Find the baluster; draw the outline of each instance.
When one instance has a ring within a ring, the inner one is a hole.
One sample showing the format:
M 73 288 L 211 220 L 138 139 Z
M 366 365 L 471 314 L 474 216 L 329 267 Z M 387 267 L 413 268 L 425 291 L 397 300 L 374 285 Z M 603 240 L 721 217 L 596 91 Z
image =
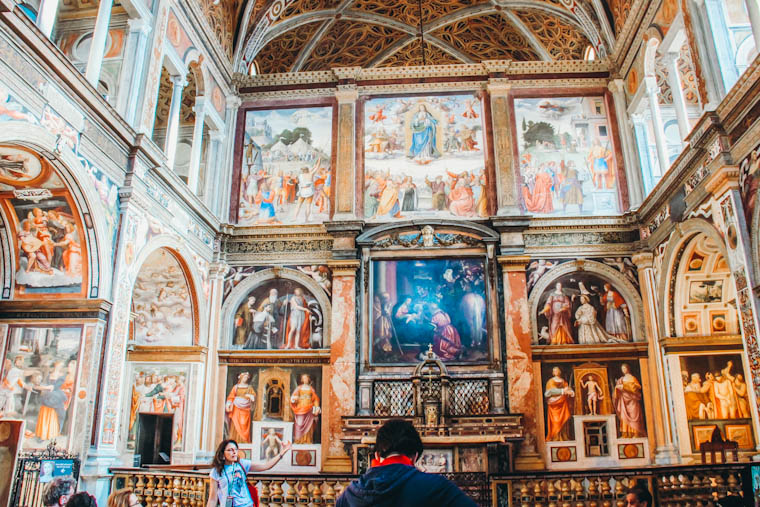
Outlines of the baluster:
M 727 480 L 728 492 L 733 494 L 737 494 L 741 491 L 741 486 L 739 478 L 732 472 L 729 472 Z
M 588 478 L 589 484 L 587 494 L 590 501 L 589 503 L 589 507 L 599 507 L 599 503 L 597 501 L 599 497 L 598 484 L 598 477 Z
M 152 475 L 148 475 L 144 491 L 145 492 L 144 499 L 144 503 L 145 507 L 153 507 L 155 482 L 155 477 Z
M 155 483 L 153 490 L 154 507 L 162 507 L 163 501 L 163 476 L 157 475 L 155 477 L 154 475 Z
M 284 500 L 283 495 L 283 489 L 284 481 L 280 480 L 272 480 L 272 491 L 270 497 L 270 507 L 279 507 L 283 504 Z
M 259 492 L 260 504 L 263 507 L 268 507 L 270 503 L 270 481 L 262 478 L 261 483 L 261 488 Z
M 146 503 L 144 493 L 145 483 L 143 474 L 137 474 L 134 489 L 135 494 L 140 502 L 144 504 Z
M 318 480 L 314 485 L 314 489 L 312 493 L 312 504 L 319 506 L 324 503 L 323 495 L 323 491 L 324 481 Z
M 613 497 L 612 490 L 610 483 L 610 477 L 602 477 L 600 483 L 601 481 L 601 496 L 603 500 L 602 503 L 602 507 L 612 507 L 612 501 Z
M 575 480 L 572 482 L 573 496 L 576 502 L 574 507 L 585 507 L 584 501 L 586 497 L 584 492 L 583 479 Z
M 325 481 L 326 485 L 324 494 L 323 499 L 325 505 L 334 505 L 336 497 L 335 492 L 333 485 L 333 481 Z

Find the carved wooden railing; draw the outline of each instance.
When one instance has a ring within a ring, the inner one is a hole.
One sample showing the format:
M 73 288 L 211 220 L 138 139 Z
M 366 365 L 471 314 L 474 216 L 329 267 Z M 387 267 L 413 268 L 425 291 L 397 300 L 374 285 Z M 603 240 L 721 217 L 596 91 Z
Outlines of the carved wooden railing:
M 625 498 L 628 489 L 637 483 L 643 483 L 654 496 L 654 504 L 663 507 L 713 507 L 717 500 L 728 495 L 743 495 L 748 501 L 747 505 L 753 505 L 749 463 L 735 464 L 690 466 L 651 467 L 635 469 L 615 469 L 563 472 L 548 472 L 491 476 L 494 505 L 508 507 L 621 507 L 626 505 Z

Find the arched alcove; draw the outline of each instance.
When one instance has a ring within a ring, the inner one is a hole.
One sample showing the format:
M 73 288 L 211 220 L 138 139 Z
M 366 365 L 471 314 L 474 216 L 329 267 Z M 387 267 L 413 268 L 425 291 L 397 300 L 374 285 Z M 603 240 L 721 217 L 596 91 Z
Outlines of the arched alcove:
M 190 346 L 198 344 L 198 339 L 195 295 L 186 264 L 181 260 L 175 252 L 162 246 L 154 250 L 146 257 L 137 274 L 133 289 L 131 307 L 133 313 L 132 330 L 132 340 L 138 345 L 161 346 Z

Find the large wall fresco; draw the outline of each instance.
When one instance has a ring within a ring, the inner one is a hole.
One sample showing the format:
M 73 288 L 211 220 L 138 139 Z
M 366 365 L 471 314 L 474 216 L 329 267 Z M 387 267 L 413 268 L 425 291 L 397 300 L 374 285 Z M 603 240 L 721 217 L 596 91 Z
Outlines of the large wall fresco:
M 81 343 L 82 327 L 11 327 L 5 352 L 0 387 L 0 417 L 25 420 L 25 436 L 22 447 L 29 449 L 41 449 L 54 441 L 61 447 L 66 448 L 73 429 L 73 401 L 76 390 Z
M 189 374 L 190 367 L 186 365 L 169 365 L 158 363 L 132 364 L 127 391 L 130 395 L 125 397 L 128 403 L 127 413 L 128 417 L 125 427 L 127 434 L 127 450 L 134 450 L 140 431 L 140 413 L 146 413 L 173 414 L 172 450 L 182 450 L 186 439 L 187 402 Z
M 82 222 L 72 196 L 59 176 L 47 161 L 37 154 L 24 148 L 9 146 L 0 146 L 0 204 L 14 234 L 16 250 L 15 295 L 20 298 L 59 297 L 82 297 L 86 292 L 87 256 L 83 252 L 85 245 Z
M 634 336 L 634 330 L 631 324 L 631 306 L 623 297 L 613 284 L 595 274 L 587 272 L 574 272 L 557 278 L 539 297 L 535 342 L 541 345 L 566 345 L 570 344 L 591 345 L 628 343 L 640 338 Z
M 250 110 L 246 112 L 240 176 L 240 193 L 238 197 L 238 225 L 265 225 L 307 223 L 318 223 L 327 220 L 331 215 L 332 159 L 332 107 L 311 107 L 313 108 Z
M 371 303 L 371 356 L 374 363 L 415 363 L 429 347 L 445 362 L 484 362 L 488 360 L 488 346 L 485 263 L 483 259 L 460 259 L 377 260 L 372 262 Z
M 189 346 L 194 344 L 193 308 L 190 287 L 187 281 L 185 272 L 176 257 L 166 249 L 161 248 L 153 252 L 148 256 L 140 270 L 135 283 L 132 304 L 135 315 L 134 328 L 134 342 L 139 345 L 170 346 Z
M 300 350 L 323 348 L 324 314 L 318 301 L 308 288 L 296 281 L 283 278 L 275 278 L 258 285 L 250 291 L 235 312 L 231 344 L 233 348 L 274 350 L 281 349 Z M 309 267 L 310 273 L 319 272 Z
M 418 96 L 369 99 L 365 105 L 364 130 L 364 219 L 381 221 L 427 217 L 478 218 L 488 216 L 484 150 L 484 131 L 480 101 L 474 94 Z
M 615 214 L 620 212 L 618 169 L 615 156 L 614 141 L 607 112 L 605 100 L 602 96 L 581 97 L 515 98 L 514 103 L 517 152 L 520 168 L 520 189 L 524 210 L 530 214 L 550 216 L 601 215 Z
M 712 440 L 713 432 L 717 429 L 723 439 L 738 441 L 740 449 L 753 449 L 755 440 L 752 418 L 752 411 L 745 374 L 744 363 L 740 354 L 720 354 L 716 355 L 680 356 L 680 369 L 683 388 L 683 399 L 692 451 L 697 452 L 701 443 Z

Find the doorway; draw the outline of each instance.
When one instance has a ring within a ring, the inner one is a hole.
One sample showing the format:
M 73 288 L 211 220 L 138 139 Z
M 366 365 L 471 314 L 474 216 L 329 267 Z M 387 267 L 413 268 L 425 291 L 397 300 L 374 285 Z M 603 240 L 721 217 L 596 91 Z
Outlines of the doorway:
M 174 414 L 169 414 L 139 413 L 139 426 L 137 438 L 137 453 L 140 457 L 140 465 L 160 464 L 162 465 L 171 463 L 173 423 Z

